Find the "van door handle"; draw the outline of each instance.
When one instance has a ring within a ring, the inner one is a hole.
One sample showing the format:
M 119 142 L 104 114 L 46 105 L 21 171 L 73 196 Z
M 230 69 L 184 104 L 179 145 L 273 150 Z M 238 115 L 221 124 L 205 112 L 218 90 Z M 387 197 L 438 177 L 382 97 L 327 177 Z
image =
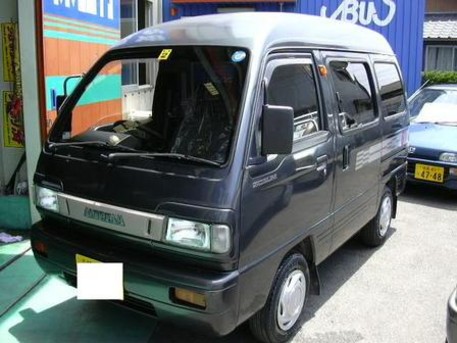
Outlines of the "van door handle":
M 345 170 L 349 168 L 350 158 L 350 149 L 349 145 L 345 145 L 343 149 L 343 170 Z
M 325 171 L 324 172 L 324 174 L 326 174 L 328 161 L 328 157 L 327 155 L 324 155 L 317 157 L 316 161 L 317 162 L 311 165 L 307 165 L 299 167 L 296 168 L 296 172 L 303 171 L 308 171 L 315 170 L 319 172 Z
M 317 156 L 316 169 L 319 173 L 320 172 L 324 171 L 325 174 L 326 172 L 328 161 L 328 157 L 327 155 L 323 155 L 318 157 Z

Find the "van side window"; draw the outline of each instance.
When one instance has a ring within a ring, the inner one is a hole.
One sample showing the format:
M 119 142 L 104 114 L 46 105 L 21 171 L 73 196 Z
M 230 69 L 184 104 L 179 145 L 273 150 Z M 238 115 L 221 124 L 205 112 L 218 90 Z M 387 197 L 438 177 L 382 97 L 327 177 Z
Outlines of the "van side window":
M 344 130 L 356 127 L 361 124 L 369 123 L 376 118 L 376 114 L 374 110 L 372 83 L 370 76 L 368 65 L 361 62 L 333 61 L 330 64 L 331 73 L 337 97 L 340 113 L 339 118 L 342 129 Z
M 272 73 L 267 90 L 267 101 L 268 105 L 287 106 L 292 107 L 294 111 L 294 142 L 309 134 L 319 131 L 321 128 L 318 111 L 318 103 L 314 72 L 311 64 L 286 64 L 277 66 Z
M 383 115 L 386 117 L 392 115 L 405 111 L 406 107 L 406 102 L 404 94 L 404 91 L 399 72 L 395 64 L 389 63 L 375 63 L 375 71 L 380 90 L 381 99 Z

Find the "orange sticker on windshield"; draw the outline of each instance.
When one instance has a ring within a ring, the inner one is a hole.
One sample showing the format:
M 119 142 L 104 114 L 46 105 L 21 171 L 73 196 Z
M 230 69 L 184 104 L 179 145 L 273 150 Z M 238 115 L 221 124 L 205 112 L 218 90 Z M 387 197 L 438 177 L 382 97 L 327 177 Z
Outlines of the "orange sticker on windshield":
M 167 60 L 171 54 L 172 53 L 172 49 L 163 49 L 160 54 L 158 58 L 158 60 Z

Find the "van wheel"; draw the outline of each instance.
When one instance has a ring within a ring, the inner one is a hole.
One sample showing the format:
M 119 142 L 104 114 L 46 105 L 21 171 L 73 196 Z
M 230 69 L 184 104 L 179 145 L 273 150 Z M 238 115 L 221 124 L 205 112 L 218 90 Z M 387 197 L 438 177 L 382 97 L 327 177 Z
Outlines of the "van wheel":
M 385 186 L 378 211 L 376 216 L 362 229 L 361 236 L 363 243 L 371 247 L 376 247 L 381 245 L 385 242 L 389 228 L 391 223 L 393 208 L 393 197 L 390 188 L 386 187 Z
M 304 317 L 304 308 L 308 295 L 310 280 L 309 272 L 306 260 L 300 253 L 294 253 L 286 258 L 279 267 L 268 298 L 264 307 L 251 318 L 249 323 L 251 331 L 258 340 L 268 343 L 274 343 L 285 342 L 291 339 L 301 327 Z

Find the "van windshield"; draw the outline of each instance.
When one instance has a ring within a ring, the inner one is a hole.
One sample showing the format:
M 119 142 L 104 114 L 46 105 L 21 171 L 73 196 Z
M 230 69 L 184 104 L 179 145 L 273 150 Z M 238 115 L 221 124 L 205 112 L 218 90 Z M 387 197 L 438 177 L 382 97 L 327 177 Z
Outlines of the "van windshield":
M 161 47 L 142 50 L 135 54 L 131 52 L 108 62 L 88 81 L 80 81 L 87 83 L 75 102 L 71 101 L 63 110 L 59 121 L 65 121 L 64 125 L 56 125 L 55 132 L 51 132 L 51 140 L 55 147 L 61 143 L 87 146 L 93 149 L 106 149 L 122 151 L 122 155 L 140 156 L 143 152 L 152 156 L 173 157 L 171 156 L 196 157 L 190 161 L 206 160 L 222 164 L 226 162 L 239 116 L 240 102 L 244 86 L 248 62 L 248 52 L 242 49 L 233 47 Z

